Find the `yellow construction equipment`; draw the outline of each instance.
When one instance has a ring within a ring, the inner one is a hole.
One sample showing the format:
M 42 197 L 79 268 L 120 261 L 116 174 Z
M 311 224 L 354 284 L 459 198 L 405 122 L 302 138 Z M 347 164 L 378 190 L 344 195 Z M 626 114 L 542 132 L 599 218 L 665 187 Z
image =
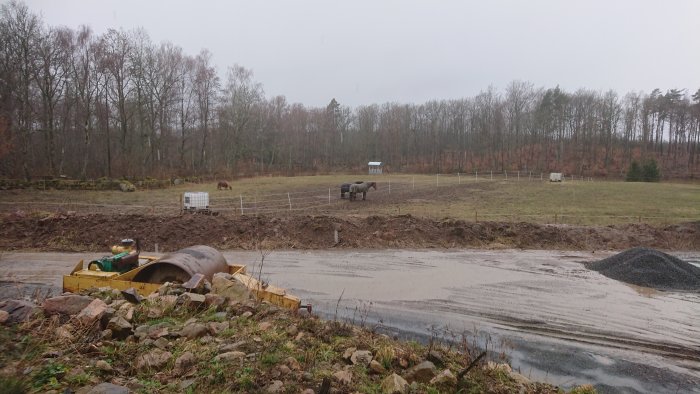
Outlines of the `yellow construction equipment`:
M 138 249 L 113 247 L 114 255 L 89 262 L 87 268 L 82 259 L 69 274 L 63 276 L 63 292 L 76 292 L 93 288 L 107 287 L 120 290 L 134 288 L 141 296 L 146 296 L 156 291 L 166 282 L 185 283 L 197 274 L 201 274 L 210 281 L 215 273 L 222 272 L 229 273 L 238 281 L 244 284 L 257 298 L 285 308 L 296 310 L 302 307 L 299 298 L 286 293 L 284 289 L 263 283 L 247 274 L 245 265 L 229 265 L 222 254 L 214 248 L 198 244 L 158 258 L 138 255 Z M 133 268 L 120 272 L 118 260 L 131 259 L 135 257 L 138 261 Z M 302 306 L 310 311 L 310 305 Z

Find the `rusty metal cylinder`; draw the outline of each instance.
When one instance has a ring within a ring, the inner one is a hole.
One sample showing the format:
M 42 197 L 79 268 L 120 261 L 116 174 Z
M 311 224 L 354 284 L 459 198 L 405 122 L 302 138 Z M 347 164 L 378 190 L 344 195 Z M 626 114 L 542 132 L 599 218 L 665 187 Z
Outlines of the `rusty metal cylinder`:
M 170 253 L 151 263 L 137 274 L 134 279 L 136 282 L 156 283 L 175 282 L 184 283 L 188 281 L 194 274 L 201 273 L 210 281 L 215 273 L 220 272 L 228 272 L 228 265 L 222 253 L 215 249 L 204 245 L 196 245 Z

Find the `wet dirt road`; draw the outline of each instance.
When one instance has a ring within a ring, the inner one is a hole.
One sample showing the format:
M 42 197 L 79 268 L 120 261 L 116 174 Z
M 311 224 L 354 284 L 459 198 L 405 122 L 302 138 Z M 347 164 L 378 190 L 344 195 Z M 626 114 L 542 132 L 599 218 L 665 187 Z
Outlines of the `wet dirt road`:
M 591 382 L 602 392 L 700 392 L 700 293 L 660 292 L 626 285 L 586 269 L 582 263 L 607 257 L 613 253 L 562 252 L 558 251 L 410 250 L 357 251 L 274 251 L 265 257 L 261 278 L 289 290 L 314 306 L 314 310 L 325 317 L 342 319 L 423 340 L 435 335 L 459 340 L 464 334 L 469 341 L 508 356 L 514 368 L 529 377 L 566 387 Z M 6 298 L 23 287 L 10 282 L 37 283 L 23 289 L 57 289 L 60 285 L 60 275 L 70 270 L 80 258 L 98 257 L 102 254 L 4 253 L 0 259 L 0 298 Z M 247 264 L 250 274 L 260 269 L 260 252 L 224 252 L 228 262 Z M 687 260 L 697 260 L 697 255 L 675 254 Z

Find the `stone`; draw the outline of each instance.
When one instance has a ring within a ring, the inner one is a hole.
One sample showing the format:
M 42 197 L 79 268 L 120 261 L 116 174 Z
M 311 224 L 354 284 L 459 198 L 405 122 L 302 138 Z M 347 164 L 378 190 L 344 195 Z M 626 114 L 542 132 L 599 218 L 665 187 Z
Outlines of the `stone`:
M 277 369 L 281 374 L 282 376 L 287 375 L 290 373 L 291 373 L 291 369 L 287 366 L 285 365 L 279 365 L 277 368 Z
M 201 290 L 204 288 L 204 284 L 206 280 L 205 276 L 200 273 L 196 273 L 186 282 L 182 284 L 182 287 L 186 289 L 190 292 Z
M 103 311 L 103 312 L 101 316 L 100 317 L 100 325 L 102 328 L 106 327 L 109 321 L 110 320 L 114 317 L 116 313 L 115 309 L 109 306 Z
M 407 370 L 405 374 L 405 379 L 409 382 L 428 383 L 431 379 L 435 377 L 436 373 L 436 367 L 432 362 L 428 361 L 423 361 L 417 365 Z
M 210 334 L 215 336 L 222 332 L 222 331 L 226 330 L 230 328 L 230 324 L 227 320 L 223 322 L 213 322 L 207 323 L 207 327 L 208 331 Z
M 301 370 L 301 366 L 297 360 L 295 358 L 290 356 L 291 357 L 286 358 L 285 363 L 291 370 L 297 371 Z
M 226 302 L 226 298 L 218 294 L 212 293 L 209 293 L 205 294 L 205 305 L 208 307 L 213 307 L 211 306 L 218 308 L 222 307 Z
M 91 297 L 73 294 L 67 295 L 59 296 L 46 299 L 42 305 L 45 315 L 67 315 L 71 316 L 77 314 L 90 304 L 94 299 Z
M 313 390 L 314 389 L 306 388 L 308 389 L 304 389 L 301 393 L 302 394 L 315 394 Z
M 170 345 L 170 342 L 166 339 L 162 337 L 156 339 L 153 344 L 158 348 L 162 350 L 166 350 Z
M 244 302 L 250 299 L 251 294 L 247 286 L 243 283 L 235 279 L 232 275 L 225 273 L 215 273 L 211 281 L 212 292 L 222 296 L 229 301 L 235 301 Z
M 278 393 L 283 391 L 284 389 L 284 385 L 282 381 L 276 380 L 266 387 L 265 391 L 268 393 Z
M 141 340 L 145 339 L 148 335 L 149 331 L 151 327 L 147 325 L 140 325 L 133 331 L 133 335 L 140 340 Z
M 445 369 L 438 374 L 430 380 L 430 384 L 440 386 L 449 386 L 449 387 L 457 385 L 457 379 L 454 375 L 449 369 Z
M 354 347 L 349 347 L 351 348 L 347 348 L 344 352 L 342 358 L 346 360 L 350 360 L 350 359 L 353 354 L 357 349 Z
M 166 365 L 172 356 L 170 352 L 159 349 L 153 349 L 153 350 L 145 354 L 138 356 L 135 361 L 135 366 L 136 370 L 141 370 L 145 368 L 150 368 L 157 369 L 161 368 Z
M 253 313 L 249 311 L 247 311 L 240 315 L 241 318 L 249 318 L 253 316 Z
M 222 353 L 214 357 L 214 361 L 230 362 L 230 361 L 242 359 L 246 357 L 246 353 L 239 351 L 232 351 L 230 352 Z
M 187 379 L 180 382 L 179 387 L 183 392 L 189 392 L 188 389 L 193 386 L 196 381 L 196 379 Z
M 198 308 L 204 305 L 206 299 L 204 295 L 190 292 L 186 292 L 178 297 L 178 304 L 181 303 L 190 307 Z
M 106 329 L 101 331 L 100 338 L 102 340 L 111 340 L 113 335 L 112 330 L 108 329 Z
M 129 306 L 124 314 L 124 319 L 130 322 L 133 320 L 133 317 L 135 309 L 131 306 Z
M 200 323 L 193 323 L 185 326 L 180 332 L 180 336 L 186 337 L 189 339 L 194 339 L 202 337 L 208 334 L 208 329 L 204 324 Z
M 123 183 L 119 183 L 119 187 L 122 192 L 134 192 L 136 188 L 135 187 L 132 183 L 128 182 L 121 182 Z
M 110 364 L 103 360 L 99 360 L 95 363 L 95 367 L 101 371 L 110 372 L 114 369 L 112 367 Z
M 297 326 L 293 324 L 292 324 L 285 330 L 287 334 L 291 337 L 295 337 L 298 333 L 299 332 Z
M 375 360 L 372 360 L 369 365 L 369 370 L 373 373 L 378 374 L 382 374 L 386 373 L 386 370 L 382 364 Z
M 218 353 L 224 353 L 233 351 L 239 349 L 244 346 L 246 345 L 246 341 L 237 341 L 239 342 L 231 343 L 227 343 L 220 346 L 218 350 Z
M 107 308 L 107 304 L 100 299 L 94 299 L 84 308 L 77 314 L 76 319 L 84 325 L 89 325 L 101 318 Z
M 177 375 L 181 375 L 188 371 L 191 367 L 195 365 L 196 361 L 195 355 L 192 352 L 188 351 L 181 355 L 176 359 L 173 372 Z
M 140 295 L 139 295 L 135 288 L 132 287 L 121 291 L 121 294 L 124 298 L 126 300 L 130 303 L 134 304 L 138 304 L 142 302 L 144 298 Z
M 270 322 L 261 322 L 258 327 L 260 331 L 267 331 L 273 327 L 273 324 Z
M 400 376 L 394 373 L 387 377 L 382 381 L 381 385 L 381 389 L 382 393 L 387 394 L 402 394 L 406 392 L 409 385 L 407 381 Z
M 132 334 L 133 328 L 131 324 L 123 318 L 119 316 L 115 316 L 109 321 L 107 325 L 107 329 L 111 330 L 114 338 L 119 339 L 123 339 L 127 337 Z
M 8 321 L 10 316 L 9 312 L 2 310 L 0 310 L 0 324 L 4 324 Z
M 84 392 L 78 390 L 78 394 L 129 394 L 129 389 L 123 386 L 116 385 L 111 383 L 104 382 L 99 384 Z
M 74 335 L 72 334 L 73 326 L 69 324 L 67 324 L 56 328 L 55 333 L 56 336 L 59 341 L 64 343 L 71 342 L 75 339 Z
M 373 358 L 372 354 L 370 351 L 362 350 L 357 350 L 351 355 L 350 360 L 353 364 L 360 364 L 365 366 L 369 365 Z
M 333 377 L 340 383 L 349 385 L 352 381 L 352 372 L 344 370 L 334 372 Z
M 444 365 L 444 359 L 443 354 L 436 350 L 431 350 L 428 355 L 427 359 L 432 362 L 436 365 Z
M 146 314 L 148 319 L 158 319 L 162 317 L 164 313 L 162 309 L 158 307 L 152 306 L 147 309 L 147 313 Z

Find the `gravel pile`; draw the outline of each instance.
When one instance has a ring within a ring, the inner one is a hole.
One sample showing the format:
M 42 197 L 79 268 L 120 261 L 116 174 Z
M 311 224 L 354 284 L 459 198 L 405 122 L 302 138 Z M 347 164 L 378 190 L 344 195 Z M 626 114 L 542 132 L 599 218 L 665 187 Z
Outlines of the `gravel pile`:
M 638 247 L 630 249 L 605 259 L 588 264 L 588 268 L 599 272 L 607 277 L 628 283 L 663 290 L 700 290 L 700 268 L 672 256 L 656 250 Z

